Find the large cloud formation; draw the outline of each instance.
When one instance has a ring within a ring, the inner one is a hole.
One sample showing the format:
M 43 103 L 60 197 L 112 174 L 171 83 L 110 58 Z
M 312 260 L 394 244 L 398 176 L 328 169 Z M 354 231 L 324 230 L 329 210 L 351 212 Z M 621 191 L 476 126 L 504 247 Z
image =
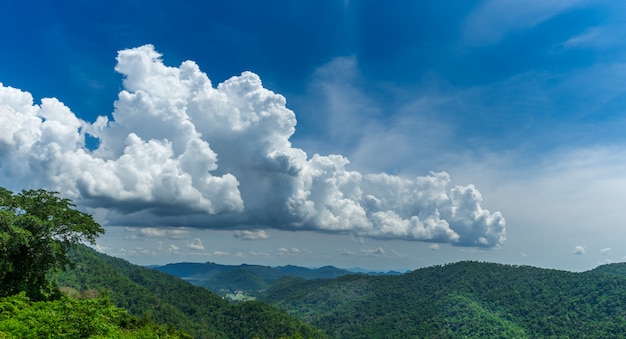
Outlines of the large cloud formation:
M 271 228 L 351 233 L 361 237 L 441 242 L 463 246 L 496 247 L 505 240 L 505 220 L 499 212 L 492 213 L 481 207 L 482 196 L 473 185 L 452 187 L 448 173 L 432 173 L 412 179 L 384 174 L 364 174 L 346 169 L 350 161 L 341 155 L 307 155 L 303 150 L 292 147 L 289 140 L 295 131 L 296 117 L 286 106 L 286 98 L 263 87 L 260 77 L 248 71 L 215 86 L 193 61 L 185 61 L 178 67 L 167 67 L 151 45 L 119 51 L 116 68 L 125 78 L 111 120 L 102 116 L 92 123 L 81 120 L 58 100 L 46 98 L 37 106 L 29 93 L 0 84 L 0 185 L 16 189 L 15 185 L 53 189 L 95 212 L 109 225 L 150 226 L 183 226 L 205 228 Z M 94 150 L 86 147 L 87 137 L 97 138 L 99 144 Z

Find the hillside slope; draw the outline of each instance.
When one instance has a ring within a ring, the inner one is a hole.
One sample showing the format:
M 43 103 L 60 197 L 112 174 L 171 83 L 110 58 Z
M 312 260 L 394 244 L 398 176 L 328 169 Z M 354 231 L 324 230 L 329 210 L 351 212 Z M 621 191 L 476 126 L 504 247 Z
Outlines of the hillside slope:
M 124 260 L 111 257 L 97 252 L 85 246 L 81 246 L 71 253 L 71 259 L 77 266 L 73 269 L 57 276 L 58 285 L 75 288 L 79 290 L 100 289 L 110 290 L 110 298 L 113 303 L 128 310 L 133 314 L 146 316 L 160 323 L 172 324 L 197 338 L 270 338 L 289 337 L 301 335 L 305 337 L 317 338 L 324 337 L 322 332 L 262 302 L 230 303 L 206 289 L 196 286 L 164 273 L 132 264 Z
M 626 337 L 626 277 L 592 272 L 576 273 L 530 267 L 471 262 L 462 262 L 452 264 L 421 269 L 399 276 L 379 276 L 351 275 L 329 280 L 282 279 L 264 292 L 260 298 L 325 330 L 333 338 L 423 337 L 427 338 L 456 337 L 513 337 L 518 338 L 555 337 Z

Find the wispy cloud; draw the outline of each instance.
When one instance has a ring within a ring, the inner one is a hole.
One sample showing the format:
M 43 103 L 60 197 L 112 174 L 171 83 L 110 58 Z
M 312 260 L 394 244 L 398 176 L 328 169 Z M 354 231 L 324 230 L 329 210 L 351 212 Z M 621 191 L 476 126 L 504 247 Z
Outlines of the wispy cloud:
M 269 238 L 269 235 L 263 230 L 236 230 L 233 234 L 235 238 L 243 239 L 244 240 L 256 240 L 265 239 Z
M 583 3 L 585 0 L 571 0 L 553 1 L 531 0 L 521 2 L 513 0 L 487 0 L 466 18 L 464 30 L 463 32 L 465 43 L 472 45 L 482 45 L 496 43 L 502 39 L 508 33 L 521 29 L 532 27 L 563 11 L 573 8 Z

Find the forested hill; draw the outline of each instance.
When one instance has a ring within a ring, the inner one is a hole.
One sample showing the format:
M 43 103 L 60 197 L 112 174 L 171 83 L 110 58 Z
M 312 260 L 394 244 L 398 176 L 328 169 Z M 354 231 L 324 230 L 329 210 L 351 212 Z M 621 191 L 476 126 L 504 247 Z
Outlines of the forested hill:
M 161 266 L 153 266 L 150 268 L 182 278 L 189 282 L 206 288 L 210 290 L 223 295 L 229 292 L 238 291 L 243 291 L 247 293 L 255 293 L 260 290 L 268 288 L 272 284 L 284 276 L 299 277 L 306 279 L 327 278 L 333 278 L 354 273 L 349 271 L 331 266 L 326 266 L 314 269 L 290 265 L 274 267 L 258 265 L 224 265 L 209 262 L 205 263 L 173 263 Z
M 146 316 L 160 323 L 172 324 L 197 338 L 272 338 L 289 337 L 324 338 L 324 334 L 320 331 L 278 309 L 261 302 L 231 303 L 203 288 L 195 286 L 178 278 L 99 253 L 85 246 L 80 246 L 70 252 L 70 260 L 76 264 L 75 268 L 59 275 L 57 279 L 59 285 L 74 288 L 81 291 L 106 289 L 110 291 L 110 298 L 113 303 L 128 310 L 135 315 Z
M 602 265 L 592 270 L 591 272 L 596 273 L 605 273 L 613 275 L 621 276 L 626 277 L 626 263 L 614 263 L 610 264 Z
M 593 271 L 577 273 L 531 267 L 472 262 L 462 262 L 420 269 L 400 276 L 381 276 L 349 275 L 330 280 L 307 280 L 296 278 L 284 278 L 265 291 L 261 298 L 325 330 L 332 338 L 406 338 L 410 337 L 439 338 L 471 337 L 490 338 L 588 337 L 599 338 L 626 337 L 626 282 L 624 265 L 604 266 Z

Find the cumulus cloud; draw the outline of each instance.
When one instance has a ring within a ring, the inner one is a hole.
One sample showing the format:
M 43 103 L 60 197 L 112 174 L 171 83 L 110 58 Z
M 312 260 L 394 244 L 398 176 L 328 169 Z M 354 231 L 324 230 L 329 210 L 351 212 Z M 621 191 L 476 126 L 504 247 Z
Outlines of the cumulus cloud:
M 234 237 L 241 239 L 248 240 L 254 240 L 265 239 L 269 238 L 269 235 L 263 230 L 238 230 L 234 232 Z
M 281 247 L 277 249 L 278 256 L 279 255 L 285 255 L 289 254 L 296 255 L 300 253 L 300 250 L 297 248 L 293 248 L 289 249 L 284 247 Z
M 578 246 L 575 246 L 573 251 L 571 252 L 574 253 L 576 255 L 584 255 L 586 252 L 585 247 L 580 245 L 576 245 Z
M 147 227 L 139 229 L 139 235 L 143 237 L 154 237 L 174 239 L 182 239 L 187 237 L 187 230 L 179 229 L 166 229 L 151 227 Z
M 362 173 L 349 170 L 349 159 L 340 155 L 309 155 L 301 149 L 293 147 L 289 139 L 295 131 L 296 115 L 286 107 L 286 98 L 263 87 L 261 80 L 255 73 L 245 72 L 215 86 L 193 61 L 186 61 L 177 67 L 166 66 L 152 45 L 119 51 L 115 70 L 124 76 L 123 87 L 114 106 L 111 119 L 101 116 L 94 122 L 83 121 L 57 99 L 43 99 L 36 105 L 29 93 L 0 84 L 0 185 L 15 189 L 16 183 L 56 190 L 86 208 L 97 211 L 107 225 L 145 227 L 140 230 L 142 236 L 169 236 L 160 227 L 183 226 L 201 228 L 275 228 L 289 230 L 311 230 L 330 233 L 349 233 L 358 238 L 398 239 L 490 248 L 499 246 L 505 239 L 505 218 L 499 213 L 483 209 L 481 193 L 472 185 L 454 186 L 448 174 L 441 172 L 410 178 L 378 173 Z M 267 237 L 264 231 L 236 231 L 235 236 L 245 239 Z M 99 140 L 97 149 L 88 149 L 85 142 L 87 134 Z
M 205 250 L 205 248 L 200 238 L 195 238 L 192 242 L 187 245 L 188 247 L 194 250 L 203 251 Z

